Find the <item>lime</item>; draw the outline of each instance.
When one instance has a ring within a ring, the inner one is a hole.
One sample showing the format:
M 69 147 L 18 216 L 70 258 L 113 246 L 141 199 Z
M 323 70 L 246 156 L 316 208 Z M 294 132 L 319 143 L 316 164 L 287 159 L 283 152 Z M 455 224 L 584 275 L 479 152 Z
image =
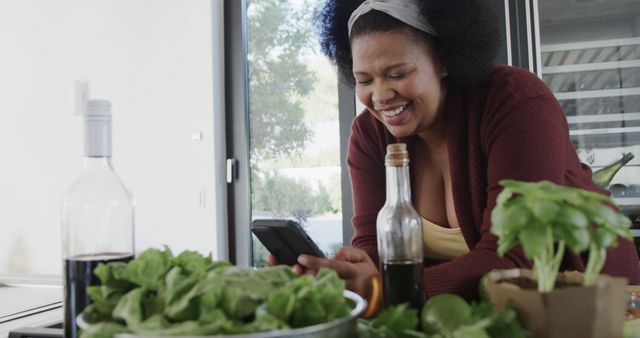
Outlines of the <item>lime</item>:
M 628 320 L 624 322 L 623 335 L 624 338 L 628 338 L 637 337 L 640 335 L 640 318 L 629 320 Z
M 423 307 L 421 314 L 421 326 L 424 333 L 431 335 L 440 333 L 448 336 L 459 327 L 468 323 L 471 318 L 471 307 L 464 299 L 457 295 L 453 294 L 443 294 L 432 297 L 428 300 Z

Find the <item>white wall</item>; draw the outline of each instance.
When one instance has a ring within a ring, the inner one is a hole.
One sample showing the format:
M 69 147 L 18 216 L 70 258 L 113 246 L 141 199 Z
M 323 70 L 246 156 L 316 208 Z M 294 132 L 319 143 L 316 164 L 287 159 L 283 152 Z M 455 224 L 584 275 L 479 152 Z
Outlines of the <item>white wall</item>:
M 133 193 L 136 201 L 136 250 L 167 243 L 176 252 L 187 249 L 216 253 L 216 240 L 214 187 L 213 120 L 214 107 L 223 106 L 214 100 L 212 61 L 212 2 L 208 0 L 1 0 L 0 5 L 0 157 L 0 273 L 14 272 L 56 274 L 61 272 L 60 221 L 60 202 L 65 190 L 82 169 L 82 120 L 73 114 L 73 81 L 87 78 L 91 83 L 91 97 L 111 99 L 113 107 L 113 164 Z M 203 141 L 194 141 L 192 136 L 202 133 Z M 206 198 L 201 204 L 201 190 Z

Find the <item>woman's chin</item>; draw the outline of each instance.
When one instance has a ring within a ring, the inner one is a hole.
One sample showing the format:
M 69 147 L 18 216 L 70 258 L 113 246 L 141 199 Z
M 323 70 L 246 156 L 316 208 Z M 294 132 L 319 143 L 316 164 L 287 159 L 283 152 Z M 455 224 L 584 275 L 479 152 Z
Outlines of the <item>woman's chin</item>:
M 391 126 L 387 125 L 386 127 L 387 129 L 394 137 L 399 138 L 403 138 L 411 136 L 415 134 L 413 128 L 409 128 L 409 126 L 404 126 L 406 125 L 400 126 Z

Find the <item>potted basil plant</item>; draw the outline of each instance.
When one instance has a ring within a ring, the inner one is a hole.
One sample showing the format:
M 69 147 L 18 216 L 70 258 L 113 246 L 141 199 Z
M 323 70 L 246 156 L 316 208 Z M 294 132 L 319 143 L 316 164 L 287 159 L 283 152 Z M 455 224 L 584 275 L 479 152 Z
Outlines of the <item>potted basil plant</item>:
M 548 181 L 530 182 L 504 180 L 500 182 L 504 189 L 497 197 L 496 205 L 491 215 L 492 225 L 491 232 L 498 237 L 498 255 L 503 256 L 516 246 L 521 246 L 525 256 L 533 262 L 532 270 L 515 269 L 493 271 L 487 275 L 487 290 L 492 301 L 501 308 L 510 298 L 524 326 L 537 337 L 622 337 L 625 303 L 625 279 L 599 275 L 606 260 L 606 248 L 617 245 L 618 236 L 631 239 L 630 220 L 614 208 L 615 204 L 610 197 L 581 189 L 560 186 Z M 558 271 L 567 249 L 576 254 L 589 253 L 584 273 Z

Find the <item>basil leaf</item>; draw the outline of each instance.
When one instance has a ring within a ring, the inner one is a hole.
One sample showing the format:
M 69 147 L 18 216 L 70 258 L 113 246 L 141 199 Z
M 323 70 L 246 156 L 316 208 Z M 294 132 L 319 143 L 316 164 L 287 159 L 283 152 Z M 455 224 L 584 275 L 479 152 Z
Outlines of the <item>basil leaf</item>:
M 532 220 L 532 215 L 528 208 L 522 203 L 513 203 L 507 207 L 503 206 L 494 208 L 491 215 L 491 219 L 492 223 L 491 232 L 499 236 L 508 233 L 518 232 L 528 224 Z
M 564 224 L 571 225 L 577 227 L 581 227 L 585 228 L 589 225 L 589 221 L 583 212 L 578 209 L 574 208 L 570 206 L 565 206 L 558 212 L 557 217 L 557 221 Z
M 615 224 L 615 231 L 617 235 L 627 239 L 632 240 L 633 238 L 629 229 L 632 225 L 632 223 L 630 219 L 626 216 L 624 214 L 618 213 L 617 216 L 617 221 Z
M 617 243 L 617 238 L 616 233 L 611 231 L 604 227 L 598 227 L 594 229 L 592 234 L 593 240 L 597 247 L 602 248 L 606 248 L 611 246 L 615 243 Z
M 496 199 L 496 205 L 502 205 L 508 201 L 513 195 L 512 189 L 504 188 L 498 195 Z
M 518 238 L 517 233 L 513 235 L 500 237 L 499 241 L 498 246 L 497 252 L 500 257 L 504 256 L 507 252 L 518 244 Z
M 535 200 L 530 203 L 529 207 L 534 216 L 543 223 L 548 224 L 554 219 L 561 209 L 559 205 L 553 201 L 545 200 Z
M 563 239 L 565 243 L 570 250 L 575 253 L 579 253 L 589 248 L 590 240 L 590 230 L 586 227 L 575 227 L 571 225 L 563 224 L 559 224 L 553 227 L 554 237 Z
M 526 258 L 532 259 L 542 253 L 545 249 L 548 242 L 546 227 L 539 224 L 533 224 L 523 230 L 519 235 L 519 239 L 524 251 Z

